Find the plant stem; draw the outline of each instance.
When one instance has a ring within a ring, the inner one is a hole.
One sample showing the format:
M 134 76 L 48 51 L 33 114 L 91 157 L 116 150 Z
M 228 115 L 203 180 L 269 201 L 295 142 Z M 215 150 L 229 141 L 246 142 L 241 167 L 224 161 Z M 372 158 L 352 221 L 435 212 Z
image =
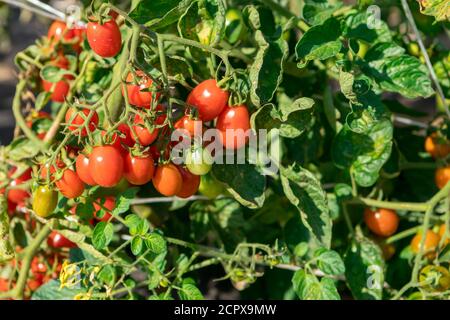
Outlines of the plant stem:
M 400 240 L 413 235 L 417 233 L 421 226 L 415 226 L 415 227 L 408 229 L 398 233 L 393 236 L 389 237 L 385 242 L 387 244 L 393 243 Z
M 376 207 L 379 208 L 384 208 L 396 210 L 403 210 L 414 211 L 425 212 L 428 208 L 428 203 L 421 203 L 399 202 L 390 202 L 359 197 L 347 201 L 347 203 L 352 204 L 358 204 Z

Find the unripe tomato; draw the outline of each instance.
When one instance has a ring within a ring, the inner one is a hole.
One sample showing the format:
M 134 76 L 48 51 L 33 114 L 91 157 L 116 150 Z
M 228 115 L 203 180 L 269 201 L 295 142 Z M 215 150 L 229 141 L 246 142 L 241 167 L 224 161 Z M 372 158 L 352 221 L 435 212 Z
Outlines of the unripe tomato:
M 105 222 L 109 220 L 112 214 L 112 212 L 116 206 L 116 200 L 113 196 L 109 196 L 104 199 L 97 199 L 93 204 L 95 210 L 94 212 L 94 216 L 97 220 Z M 98 217 L 98 213 L 102 208 L 106 211 L 104 216 L 101 218 Z
M 449 153 L 450 155 L 450 145 L 447 141 L 443 142 L 438 140 L 436 136 L 432 134 L 425 139 L 425 150 L 434 158 L 445 158 Z
M 157 167 L 154 176 L 152 180 L 155 188 L 158 192 L 165 196 L 174 196 L 178 194 L 181 190 L 183 181 L 181 174 L 175 165 L 171 164 L 165 164 Z
M 220 140 L 223 146 L 228 149 L 239 149 L 243 147 L 247 143 L 248 139 L 247 130 L 251 129 L 250 128 L 250 119 L 247 107 L 243 105 L 232 107 L 226 107 L 219 116 L 217 122 L 216 127 L 220 132 Z
M 428 230 L 426 234 L 424 246 L 424 250 L 425 256 L 431 259 L 435 257 L 435 251 L 439 244 L 440 240 L 440 238 L 438 234 L 430 230 Z M 422 235 L 423 234 L 419 233 L 412 239 L 411 244 L 411 248 L 414 253 L 419 253 L 420 245 L 420 244 L 422 240 Z
M 90 46 L 95 53 L 104 58 L 109 57 L 114 57 L 120 52 L 122 44 L 121 33 L 119 28 L 115 20 L 109 20 L 102 25 L 96 22 L 89 22 L 87 25 L 87 39 Z
M 366 208 L 364 212 L 364 220 L 369 229 L 375 234 L 382 237 L 388 237 L 394 234 L 398 227 L 399 222 L 399 218 L 395 211 L 393 210 L 383 208 L 379 208 L 375 210 L 371 210 L 370 208 Z
M 33 203 L 32 207 L 35 214 L 43 218 L 47 218 L 52 214 L 56 207 L 58 202 L 58 193 L 54 189 L 47 185 L 42 185 L 37 187 L 33 194 Z
M 156 99 L 158 99 L 161 93 L 154 93 L 146 89 L 152 88 L 153 83 L 152 79 L 145 75 L 145 73 L 137 69 L 136 74 L 139 78 L 137 80 L 137 84 L 133 84 L 134 78 L 132 71 L 127 75 L 126 82 L 126 91 L 128 96 L 128 100 L 130 104 L 138 107 L 150 107 L 152 102 L 152 95 L 156 94 L 155 95 Z M 125 89 L 123 86 L 122 90 L 122 94 L 125 94 Z
M 77 157 L 76 162 L 76 172 L 79 178 L 86 184 L 91 186 L 95 186 L 96 184 L 89 172 L 89 158 L 84 155 L 84 154 L 80 153 Z
M 450 166 L 445 166 L 447 167 L 442 167 L 437 169 L 435 172 L 435 182 L 438 188 L 441 189 L 446 186 L 446 185 L 450 180 Z
M 419 277 L 419 281 L 421 285 L 425 289 L 429 291 L 438 291 L 440 292 L 448 290 L 450 287 L 450 273 L 447 269 L 442 266 L 426 265 L 420 272 Z
M 84 125 L 86 121 L 89 117 L 91 112 L 93 113 L 88 123 L 88 127 L 91 132 L 95 130 L 99 122 L 99 118 L 97 112 L 86 109 L 82 109 L 81 111 L 78 111 L 74 108 L 70 108 L 67 112 L 65 116 L 65 122 L 69 124 L 70 122 L 69 130 L 74 131 L 78 130 L 78 134 L 83 137 L 87 135 L 87 131 Z M 81 131 L 79 129 L 82 127 Z
M 134 121 L 133 129 L 137 136 L 138 137 L 132 137 L 137 143 L 138 141 L 140 145 L 144 146 L 148 146 L 154 142 L 157 138 L 159 133 L 159 129 L 155 128 L 151 131 L 150 131 L 146 128 L 144 124 L 144 120 L 138 115 L 136 115 Z
M 115 147 L 111 146 L 99 146 L 93 148 L 91 155 L 89 157 L 89 172 L 94 181 L 99 185 L 103 187 L 113 187 L 119 183 L 123 176 L 123 169 L 124 165 L 122 155 Z
M 31 196 L 30 195 L 28 191 L 21 189 L 10 189 L 7 194 L 7 199 L 11 202 L 17 204 L 22 203 L 27 199 Z M 10 183 L 10 187 L 15 187 L 20 185 L 25 182 L 26 182 L 31 179 L 31 169 L 27 169 L 21 176 L 15 179 Z M 10 171 L 8 175 L 11 177 L 14 173 L 16 170 L 15 168 L 11 170 Z
M 445 246 L 449 244 L 450 244 L 450 238 L 448 237 L 447 237 L 444 239 L 446 230 L 446 225 L 444 224 L 442 224 L 439 229 L 439 235 L 442 241 L 443 238 L 444 240 L 444 247 Z
M 225 17 L 226 21 L 225 22 L 225 35 L 228 41 L 232 44 L 236 43 L 237 41 L 242 40 L 245 36 L 246 32 L 246 28 L 243 20 L 242 13 L 236 9 L 232 8 L 227 10 Z
M 200 176 L 192 174 L 192 173 L 185 169 L 181 167 L 178 167 L 182 177 L 182 185 L 181 190 L 175 195 L 181 198 L 188 198 L 195 194 L 198 191 L 200 183 Z
M 225 91 L 218 87 L 215 79 L 210 79 L 202 82 L 193 89 L 189 95 L 187 99 L 187 103 L 193 106 L 198 109 L 199 116 L 201 120 L 206 121 L 210 121 L 217 117 L 220 114 L 227 104 L 229 96 L 228 92 Z
M 201 176 L 201 180 L 199 188 L 200 193 L 209 198 L 210 199 L 214 199 L 225 192 L 225 190 L 223 184 L 217 180 L 210 174 L 206 174 L 206 175 Z
M 79 197 L 84 192 L 85 188 L 83 181 L 79 177 L 72 169 L 67 169 L 63 171 L 62 177 L 55 182 L 56 186 L 61 193 L 63 195 L 67 198 L 71 199 Z
M 133 156 L 130 152 L 125 155 L 124 160 L 124 176 L 128 182 L 134 185 L 143 185 L 147 183 L 152 179 L 154 172 L 154 163 L 153 158 L 149 155 L 137 156 Z
M 197 121 L 193 119 L 186 115 L 181 118 L 174 124 L 174 128 L 180 130 L 186 130 L 188 134 L 192 137 L 196 135 L 198 136 L 202 134 L 203 128 L 202 121 L 197 120 Z
M 205 148 L 195 147 L 187 151 L 186 158 L 186 167 L 192 174 L 197 175 L 204 175 L 208 173 L 212 168 L 213 159 L 209 151 Z
M 73 248 L 77 247 L 77 245 L 71 241 L 69 240 L 59 233 L 55 231 L 52 231 L 52 232 L 47 239 L 47 243 L 49 247 L 56 248 Z

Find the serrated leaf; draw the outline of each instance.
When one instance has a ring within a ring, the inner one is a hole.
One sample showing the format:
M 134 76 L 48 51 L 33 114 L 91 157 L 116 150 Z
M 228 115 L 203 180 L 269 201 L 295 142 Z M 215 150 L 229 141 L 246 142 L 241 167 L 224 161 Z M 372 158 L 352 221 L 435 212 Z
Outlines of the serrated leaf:
M 344 33 L 346 37 L 365 41 L 366 43 L 375 44 L 379 42 L 388 42 L 392 41 L 392 37 L 388 25 L 382 20 L 377 18 L 372 14 L 368 12 L 364 12 L 353 14 L 348 16 L 345 23 L 345 28 Z
M 101 221 L 95 226 L 92 237 L 92 241 L 95 248 L 100 250 L 103 249 L 108 246 L 108 245 L 111 241 L 113 237 L 114 233 L 113 225 L 110 223 L 105 222 Z
M 191 0 L 154 0 L 150 1 L 140 1 L 136 7 L 128 15 L 138 23 L 143 24 L 154 29 L 161 28 L 176 22 L 187 9 L 193 1 Z
M 153 253 L 158 254 L 162 253 L 166 250 L 166 246 L 167 246 L 166 242 L 162 236 L 156 233 L 151 233 L 149 234 L 148 234 L 145 240 L 145 243 L 148 249 L 150 249 Z
M 178 293 L 179 293 L 181 301 L 182 300 L 203 300 L 204 298 L 200 290 L 196 287 L 195 282 L 190 279 L 184 279 L 183 282 L 181 289 Z
M 79 294 L 86 293 L 86 290 L 78 285 L 74 287 L 65 287 L 61 289 L 59 280 L 51 280 L 41 286 L 34 292 L 32 296 L 32 300 L 73 300 L 75 296 Z
M 437 20 L 435 21 L 444 21 L 449 19 L 450 17 L 450 4 L 448 0 L 420 0 L 419 2 L 420 6 L 420 10 L 422 14 L 432 16 Z
M 136 195 L 139 190 L 138 188 L 130 188 L 125 191 L 125 192 L 121 193 L 117 201 L 116 202 L 116 206 L 112 212 L 113 213 L 111 214 L 116 216 L 126 212 L 130 209 L 131 204 L 132 200 L 136 197 Z
M 131 249 L 132 253 L 136 256 L 140 254 L 142 251 L 144 243 L 143 239 L 139 236 L 132 238 L 131 247 Z
M 145 235 L 148 231 L 150 227 L 150 226 L 147 220 L 142 218 L 135 214 L 131 214 L 126 216 L 125 220 L 126 224 L 129 229 L 130 235 L 134 236 L 139 235 Z
M 336 251 L 330 250 L 323 248 L 319 248 L 314 254 L 315 260 L 316 258 L 318 268 L 323 272 L 328 275 L 339 275 L 344 274 L 345 270 L 345 266 L 343 261 L 340 256 Z
M 323 24 L 314 26 L 307 30 L 303 36 L 300 39 L 296 46 L 296 56 L 300 61 L 298 65 L 299 69 L 305 67 L 309 61 L 317 59 L 320 60 L 324 60 L 336 56 L 340 51 L 342 47 L 342 41 L 339 39 L 342 33 L 341 30 L 340 22 L 334 18 L 328 18 Z
M 330 18 L 336 10 L 340 8 L 343 4 L 339 1 L 333 0 L 305 0 L 305 3 L 303 7 L 303 16 L 306 21 L 311 25 L 315 25 L 323 23 L 326 19 Z
M 289 201 L 298 209 L 303 223 L 325 248 L 329 248 L 331 243 L 331 233 L 332 223 L 327 202 L 327 198 L 318 179 L 309 171 L 297 165 L 287 168 L 281 167 L 281 180 L 284 192 Z
M 113 265 L 109 264 L 103 266 L 95 278 L 106 284 L 110 286 L 113 286 L 116 280 L 116 271 Z
M 308 274 L 303 270 L 301 269 L 294 273 L 292 280 L 293 287 L 298 297 L 302 300 L 340 300 L 340 297 L 335 286 L 333 280 L 326 278 L 322 278 L 320 282 L 314 275 Z

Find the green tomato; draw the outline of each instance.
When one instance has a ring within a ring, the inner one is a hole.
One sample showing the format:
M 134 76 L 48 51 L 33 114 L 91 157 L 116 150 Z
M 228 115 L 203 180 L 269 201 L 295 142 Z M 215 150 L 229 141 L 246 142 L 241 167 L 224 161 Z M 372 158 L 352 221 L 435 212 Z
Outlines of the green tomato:
M 191 173 L 193 174 L 202 176 L 206 174 L 210 171 L 212 167 L 213 159 L 211 155 L 208 150 L 200 147 L 197 147 L 192 149 L 187 152 L 186 161 L 186 166 Z
M 215 179 L 211 174 L 202 175 L 199 188 L 199 192 L 210 199 L 214 199 L 225 192 L 226 191 L 222 183 Z
M 226 18 L 225 25 L 225 35 L 228 41 L 233 44 L 240 40 L 244 40 L 246 33 L 246 29 L 241 12 L 236 9 L 229 9 L 226 13 L 225 20 Z
M 56 207 L 58 202 L 58 193 L 54 189 L 47 185 L 42 185 L 37 187 L 33 194 L 33 204 L 32 206 L 35 213 L 39 216 L 44 218 L 48 217 L 52 214 Z

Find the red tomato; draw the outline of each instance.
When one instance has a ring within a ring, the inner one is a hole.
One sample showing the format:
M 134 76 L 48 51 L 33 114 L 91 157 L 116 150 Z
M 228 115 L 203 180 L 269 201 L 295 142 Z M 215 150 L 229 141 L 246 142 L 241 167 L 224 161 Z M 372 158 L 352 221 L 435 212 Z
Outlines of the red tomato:
M 70 87 L 69 83 L 64 80 L 61 80 L 57 82 L 53 90 L 52 91 L 53 85 L 54 83 L 44 80 L 42 80 L 42 86 L 45 92 L 52 92 L 51 96 L 51 100 L 57 102 L 64 102 L 67 95 L 70 89 Z
M 155 188 L 158 192 L 165 196 L 175 196 L 181 191 L 182 187 L 183 180 L 182 176 L 180 172 L 175 165 L 171 164 L 164 164 L 156 168 L 155 174 L 152 181 Z
M 61 38 L 64 34 L 64 41 L 73 41 L 73 39 L 78 38 L 78 41 L 72 46 L 75 51 L 79 52 L 81 49 L 81 44 L 83 40 L 84 33 L 84 29 L 78 28 L 74 28 L 68 29 L 66 23 L 59 21 L 54 21 L 49 28 L 47 36 L 50 41 L 50 45 L 53 47 Z
M 106 221 L 110 220 L 112 209 L 113 211 L 116 205 L 116 199 L 113 197 L 107 197 L 103 200 L 101 199 L 97 199 L 93 204 L 95 210 L 94 212 L 94 216 L 97 220 L 102 221 Z M 97 214 L 102 208 L 106 210 L 105 215 L 101 218 L 97 218 Z
M 136 114 L 134 121 L 133 129 L 137 136 L 136 139 L 134 136 L 133 139 L 137 142 L 138 142 L 143 146 L 148 146 L 154 142 L 157 138 L 158 137 L 159 129 L 155 128 L 151 132 L 146 128 L 144 124 L 144 120 L 138 115 Z
M 181 189 L 176 195 L 181 198 L 188 198 L 193 195 L 198 191 L 201 179 L 200 176 L 192 174 L 192 173 L 185 169 L 181 167 L 178 167 L 182 177 L 182 185 Z
M 102 25 L 96 22 L 89 22 L 87 25 L 87 39 L 90 46 L 95 53 L 102 57 L 114 57 L 120 52 L 122 44 L 121 41 L 121 33 L 119 28 L 115 20 L 109 20 Z
M 74 171 L 70 169 L 66 169 L 63 173 L 61 178 L 55 182 L 56 186 L 61 193 L 67 198 L 71 199 L 79 197 L 84 191 L 85 187 L 83 181 L 79 177 Z
M 366 224 L 371 231 L 377 235 L 381 237 L 388 237 L 394 234 L 397 230 L 399 222 L 399 218 L 396 212 L 393 210 L 382 208 L 376 210 L 372 210 L 367 207 L 364 212 L 364 220 Z
M 39 273 L 45 273 L 47 272 L 47 268 L 46 264 L 39 260 L 39 258 L 35 256 L 32 261 L 31 265 L 31 269 L 34 274 Z
M 55 231 L 52 231 L 52 232 L 47 239 L 47 243 L 49 247 L 56 248 L 73 248 L 77 247 L 77 245 L 69 240 L 59 233 Z
M 181 118 L 174 124 L 174 128 L 176 129 L 183 130 L 183 129 L 187 131 L 191 137 L 197 135 L 197 136 L 202 134 L 203 130 L 203 128 L 202 121 L 197 120 L 197 121 L 193 119 L 186 115 Z
M 227 92 L 219 88 L 215 79 L 210 79 L 202 82 L 194 88 L 188 97 L 187 102 L 188 104 L 193 106 L 198 109 L 199 117 L 204 121 L 210 121 L 217 117 L 222 111 L 227 104 L 229 95 Z
M 120 139 L 118 134 L 116 133 L 111 133 L 107 138 L 106 144 L 114 147 L 122 154 L 126 152 L 121 143 L 121 139 Z M 102 130 L 101 134 L 103 138 L 106 134 L 106 131 Z
M 246 106 L 240 105 L 241 106 L 229 107 L 227 106 L 219 116 L 217 122 L 216 127 L 220 132 L 220 140 L 223 146 L 228 149 L 239 149 L 243 147 L 248 141 L 248 136 L 246 133 L 250 128 L 250 120 L 248 110 Z
M 21 189 L 10 189 L 7 195 L 7 199 L 11 202 L 17 204 L 23 203 L 24 201 L 30 197 L 30 193 L 28 191 Z M 15 187 L 20 185 L 25 182 L 26 182 L 31 179 L 31 174 L 32 170 L 31 169 L 27 169 L 21 176 L 15 179 L 10 183 L 10 187 Z M 9 174 L 10 178 L 13 175 L 17 168 L 13 168 L 15 169 L 10 170 Z
M 77 157 L 76 162 L 76 171 L 78 175 L 81 180 L 82 181 L 88 185 L 93 186 L 97 185 L 96 184 L 89 172 L 89 158 L 84 155 L 84 154 L 80 153 Z
M 90 132 L 94 131 L 98 124 L 99 118 L 97 112 L 86 109 L 82 109 L 81 112 L 74 108 L 70 108 L 67 112 L 65 118 L 65 123 L 70 123 L 69 130 L 74 131 L 78 130 L 80 127 L 84 126 L 85 121 L 87 120 L 91 112 L 93 113 L 89 121 L 89 125 L 88 125 Z M 81 136 L 83 137 L 87 135 L 87 131 L 85 127 L 81 131 Z M 81 114 L 82 111 L 83 117 Z
M 450 181 L 450 166 L 446 166 L 446 167 L 437 168 L 435 172 L 435 182 L 438 188 L 440 189 L 444 188 L 449 181 Z
M 118 127 L 118 129 L 121 133 L 120 139 L 121 143 L 129 147 L 133 147 L 135 143 L 132 137 L 130 127 L 126 124 L 120 124 Z
M 149 155 L 145 155 L 138 157 L 133 156 L 131 153 L 127 153 L 124 158 L 124 176 L 128 182 L 134 185 L 143 185 L 147 183 L 152 179 L 154 172 L 154 163 L 153 158 Z
M 99 185 L 103 187 L 113 187 L 119 183 L 123 176 L 123 169 L 124 165 L 122 155 L 115 147 L 111 146 L 99 146 L 94 148 L 89 158 L 89 172 L 94 181 Z
M 152 102 L 152 96 L 154 93 L 147 89 L 152 87 L 153 83 L 152 79 L 145 75 L 145 73 L 137 69 L 136 74 L 139 77 L 136 84 L 133 83 L 134 78 L 133 73 L 130 72 L 127 77 L 126 82 L 127 82 L 126 87 L 128 98 L 130 104 L 139 107 L 150 107 Z M 123 86 L 122 90 L 122 94 L 125 94 L 125 89 Z M 160 95 L 159 93 L 156 93 L 156 99 L 158 99 Z

